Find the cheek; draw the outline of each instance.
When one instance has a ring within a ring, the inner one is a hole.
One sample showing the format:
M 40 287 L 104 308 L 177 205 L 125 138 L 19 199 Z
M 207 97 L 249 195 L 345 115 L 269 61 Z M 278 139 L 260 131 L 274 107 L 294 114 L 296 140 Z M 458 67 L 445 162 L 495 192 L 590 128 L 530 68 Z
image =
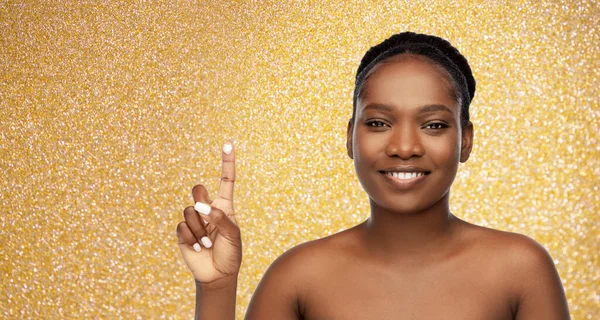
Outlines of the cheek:
M 383 148 L 384 139 L 376 135 L 357 132 L 353 138 L 353 143 L 354 157 L 356 161 L 367 160 L 376 156 Z
M 431 159 L 439 166 L 448 167 L 457 167 L 460 159 L 460 138 L 455 135 L 440 138 L 440 141 L 436 141 L 436 143 L 432 143 L 430 148 L 427 149 Z

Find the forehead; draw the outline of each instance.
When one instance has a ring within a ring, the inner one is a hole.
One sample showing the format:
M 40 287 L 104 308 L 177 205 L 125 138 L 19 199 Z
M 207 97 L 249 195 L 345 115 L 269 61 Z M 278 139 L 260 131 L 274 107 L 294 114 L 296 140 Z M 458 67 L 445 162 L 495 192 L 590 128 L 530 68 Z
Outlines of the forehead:
M 415 107 L 426 105 L 445 105 L 452 109 L 456 109 L 456 102 L 453 93 L 451 83 L 440 67 L 431 62 L 426 58 L 409 54 L 404 54 L 390 59 L 374 67 L 368 76 L 359 99 L 359 109 L 363 109 L 366 104 L 374 103 Z

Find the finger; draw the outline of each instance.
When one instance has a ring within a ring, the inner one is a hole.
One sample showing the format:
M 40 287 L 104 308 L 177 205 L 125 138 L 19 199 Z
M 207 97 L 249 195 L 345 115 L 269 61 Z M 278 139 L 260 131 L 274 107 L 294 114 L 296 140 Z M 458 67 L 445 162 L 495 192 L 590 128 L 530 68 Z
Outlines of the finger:
M 199 213 L 203 219 L 207 220 L 210 224 L 214 225 L 218 230 L 218 232 L 227 238 L 232 239 L 236 239 L 240 238 L 240 229 L 224 212 L 219 209 L 200 202 L 197 202 L 194 207 L 195 211 Z
M 182 244 L 186 244 L 191 247 L 197 252 L 201 252 L 201 247 L 198 242 L 197 240 L 185 221 L 181 221 L 177 226 L 178 243 Z
M 228 200 L 233 201 L 233 196 L 235 177 L 235 152 L 233 144 L 231 141 L 227 141 L 223 147 L 222 154 L 222 169 L 221 180 L 218 195 L 219 198 L 227 199 Z
M 209 198 L 208 192 L 204 185 L 200 184 L 198 184 L 192 188 L 192 193 L 194 201 L 194 203 L 196 202 L 211 203 L 210 196 Z
M 199 215 L 195 210 L 193 206 L 190 206 L 184 209 L 184 216 L 187 225 L 194 235 L 198 242 L 205 246 L 206 248 L 210 248 L 212 246 L 212 242 L 208 236 L 204 224 L 203 224 Z

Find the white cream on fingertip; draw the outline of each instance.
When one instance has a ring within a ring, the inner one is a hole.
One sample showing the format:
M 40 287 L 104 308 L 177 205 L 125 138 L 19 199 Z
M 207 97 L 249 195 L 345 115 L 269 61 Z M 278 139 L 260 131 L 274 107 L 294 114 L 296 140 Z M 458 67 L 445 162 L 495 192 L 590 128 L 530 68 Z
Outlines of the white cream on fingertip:
M 193 246 L 193 248 L 196 252 L 200 252 L 201 251 L 201 247 L 199 243 L 195 243 Z
M 194 207 L 196 211 L 200 213 L 205 215 L 209 215 L 211 211 L 211 207 L 208 205 L 200 202 L 196 202 Z
M 225 143 L 227 144 L 224 144 L 223 148 L 223 152 L 226 154 L 230 154 L 232 152 L 233 148 L 231 144 L 229 143 Z
M 207 248 L 210 248 L 212 245 L 212 241 L 207 237 L 205 236 L 201 238 L 201 241 L 203 245 Z

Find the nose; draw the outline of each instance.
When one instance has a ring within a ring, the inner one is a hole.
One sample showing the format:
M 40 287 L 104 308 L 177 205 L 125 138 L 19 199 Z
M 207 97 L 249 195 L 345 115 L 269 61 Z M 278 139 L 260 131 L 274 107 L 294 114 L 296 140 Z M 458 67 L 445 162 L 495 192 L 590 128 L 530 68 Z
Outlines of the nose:
M 419 129 L 409 125 L 405 125 L 403 126 L 395 126 L 392 130 L 392 134 L 388 136 L 388 139 L 385 152 L 389 157 L 398 157 L 404 160 L 407 160 L 413 157 L 419 157 L 423 156 L 425 151 L 420 139 L 419 133 Z

